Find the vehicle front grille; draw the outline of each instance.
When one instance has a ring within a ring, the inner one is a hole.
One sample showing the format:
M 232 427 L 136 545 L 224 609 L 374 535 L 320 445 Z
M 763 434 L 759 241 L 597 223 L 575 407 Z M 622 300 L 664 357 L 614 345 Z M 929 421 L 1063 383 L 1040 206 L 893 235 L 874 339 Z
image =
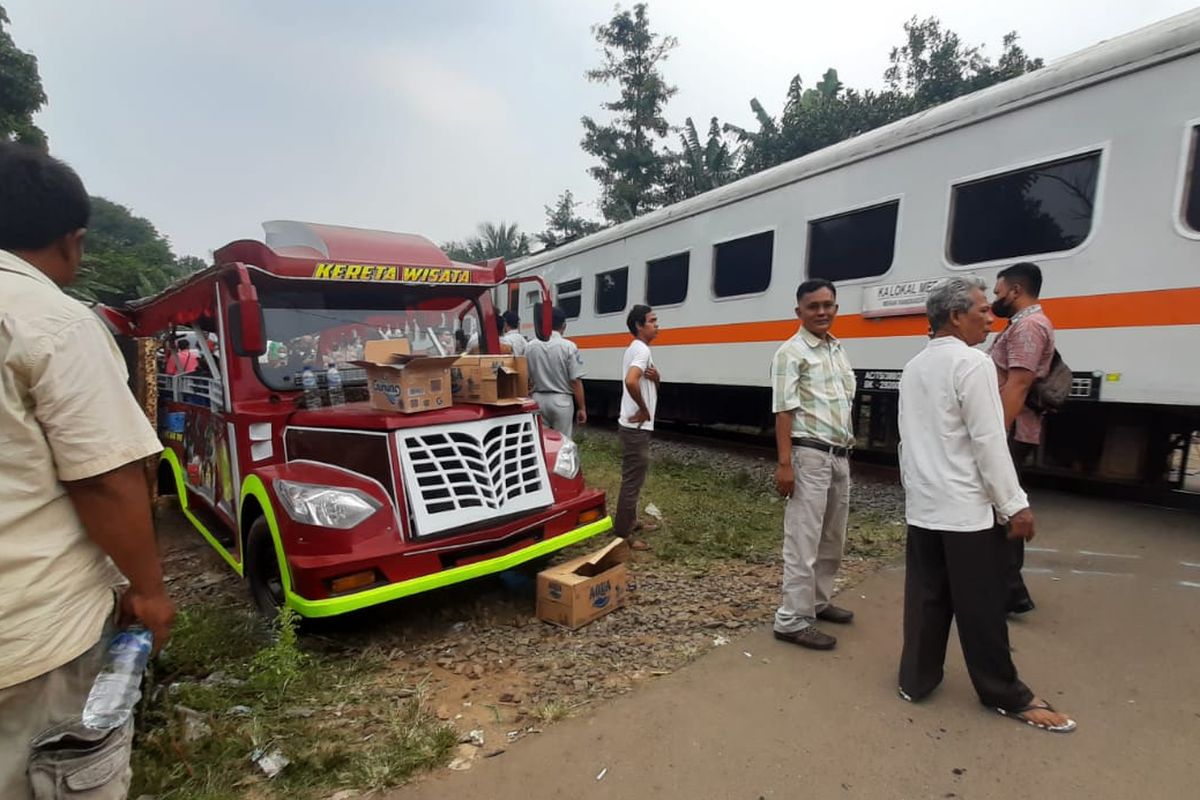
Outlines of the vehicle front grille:
M 553 500 L 534 418 L 530 413 L 451 425 L 434 426 L 399 431 L 397 435 L 414 535 L 422 537 L 549 506 Z

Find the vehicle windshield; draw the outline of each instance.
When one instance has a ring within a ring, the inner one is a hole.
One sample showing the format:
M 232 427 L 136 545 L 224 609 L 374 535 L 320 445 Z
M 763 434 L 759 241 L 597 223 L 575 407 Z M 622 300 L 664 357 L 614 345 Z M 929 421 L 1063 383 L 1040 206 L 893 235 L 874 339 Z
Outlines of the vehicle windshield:
M 254 280 L 264 315 L 267 349 L 256 364 L 262 381 L 272 390 L 300 389 L 303 368 L 310 365 L 322 380 L 329 365 L 336 364 L 345 385 L 365 384 L 365 372 L 351 363 L 363 359 L 365 343 L 378 339 L 397 340 L 397 345 L 415 354 L 446 355 L 468 352 L 486 352 L 486 338 L 480 335 L 480 300 L 486 289 L 475 287 L 442 288 L 399 285 L 322 283 L 279 279 L 256 274 Z

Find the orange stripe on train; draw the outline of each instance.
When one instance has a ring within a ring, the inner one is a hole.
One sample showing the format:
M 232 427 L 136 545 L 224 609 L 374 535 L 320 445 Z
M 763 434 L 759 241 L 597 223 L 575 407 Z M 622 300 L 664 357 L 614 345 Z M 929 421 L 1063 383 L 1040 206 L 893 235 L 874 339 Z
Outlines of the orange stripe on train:
M 1147 327 L 1200 324 L 1200 287 L 1046 299 L 1042 305 L 1058 330 L 1123 327 Z M 767 342 L 784 341 L 795 333 L 799 321 L 792 319 L 675 328 L 665 327 L 654 342 L 657 346 Z M 846 339 L 925 335 L 928 327 L 925 318 L 918 315 L 867 319 L 857 313 L 837 317 L 833 330 L 836 336 Z M 575 336 L 570 338 L 582 349 L 624 348 L 630 341 L 629 333 L 623 332 Z

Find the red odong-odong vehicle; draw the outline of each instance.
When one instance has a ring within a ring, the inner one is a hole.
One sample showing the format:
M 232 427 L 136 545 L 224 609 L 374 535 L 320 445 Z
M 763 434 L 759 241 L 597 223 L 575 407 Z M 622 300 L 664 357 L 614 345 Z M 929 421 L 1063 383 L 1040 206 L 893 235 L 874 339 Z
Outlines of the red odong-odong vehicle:
M 460 404 L 409 414 L 373 410 L 366 401 L 366 373 L 352 365 L 367 340 L 404 336 L 415 353 L 439 354 L 474 332 L 482 353 L 500 353 L 492 290 L 509 291 L 502 259 L 477 266 L 452 262 L 437 246 L 420 236 L 291 222 L 266 222 L 266 243 L 238 240 L 215 252 L 214 264 L 158 294 L 103 313 L 121 334 L 162 339 L 164 355 L 159 358 L 159 426 L 165 447 L 159 467 L 159 493 L 177 494 L 184 514 L 234 570 L 245 577 L 257 606 L 268 612 L 285 603 L 305 617 L 330 616 L 514 567 L 610 529 L 603 492 L 585 487 L 574 443 L 541 424 L 532 401 L 504 406 Z M 350 403 L 333 407 L 303 408 L 302 369 L 309 364 L 323 384 L 329 362 L 337 362 Z M 165 363 L 180 337 L 201 344 L 198 370 L 169 375 Z M 545 285 L 536 279 L 544 301 L 538 327 L 546 332 L 549 306 Z

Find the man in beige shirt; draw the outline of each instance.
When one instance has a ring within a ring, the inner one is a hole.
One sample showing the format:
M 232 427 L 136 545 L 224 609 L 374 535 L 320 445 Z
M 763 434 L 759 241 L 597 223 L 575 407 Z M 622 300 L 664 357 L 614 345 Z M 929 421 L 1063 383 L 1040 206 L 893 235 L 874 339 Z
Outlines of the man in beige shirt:
M 90 209 L 88 197 L 78 176 L 67 165 L 29 148 L 0 142 L 0 610 L 0 796 L 6 800 L 32 797 L 28 773 L 32 740 L 47 729 L 78 719 L 107 645 L 106 629 L 113 618 L 115 593 L 128 582 L 117 603 L 119 624 L 141 623 L 154 634 L 156 648 L 166 642 L 175 608 L 166 594 L 156 547 L 142 460 L 162 450 L 156 435 L 127 387 L 127 373 L 110 333 L 94 313 L 61 290 L 77 276 Z M 128 741 L 124 741 L 121 767 L 89 797 L 123 797 L 128 784 Z M 97 771 L 84 760 L 72 769 Z M 129 739 L 129 725 L 112 734 Z

